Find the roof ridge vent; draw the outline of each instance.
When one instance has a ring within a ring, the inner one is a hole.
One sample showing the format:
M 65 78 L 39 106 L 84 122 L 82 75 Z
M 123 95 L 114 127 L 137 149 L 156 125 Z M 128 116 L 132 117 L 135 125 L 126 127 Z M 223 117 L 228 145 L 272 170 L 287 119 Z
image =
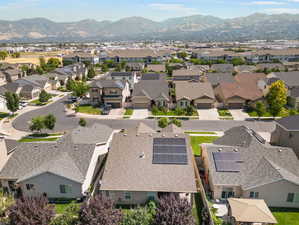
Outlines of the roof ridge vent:
M 126 132 L 125 134 L 124 132 L 123 136 L 127 136 Z
M 143 151 L 139 156 L 140 159 L 144 159 L 145 157 L 145 153 Z
M 223 149 L 222 148 L 218 148 L 218 152 L 221 152 Z
M 234 152 L 238 152 L 239 151 L 238 148 L 234 148 Z

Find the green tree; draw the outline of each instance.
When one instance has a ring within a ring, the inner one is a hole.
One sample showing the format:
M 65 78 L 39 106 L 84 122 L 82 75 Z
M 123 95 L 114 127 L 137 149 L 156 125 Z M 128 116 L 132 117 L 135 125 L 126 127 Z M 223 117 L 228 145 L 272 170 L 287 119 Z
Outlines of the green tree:
M 124 70 L 126 67 L 126 62 L 124 61 L 122 61 L 120 65 L 122 70 Z
M 109 68 L 107 64 L 103 64 L 101 67 L 101 69 L 103 73 L 108 72 Z
M 53 67 L 57 68 L 58 67 L 62 64 L 61 63 L 59 59 L 57 58 L 51 58 L 47 61 L 47 65 Z
M 243 65 L 245 64 L 245 60 L 242 58 L 233 58 L 232 61 L 232 63 L 234 66 Z
M 75 81 L 72 89 L 73 93 L 73 96 L 79 97 L 83 97 L 88 91 L 90 87 L 85 83 L 84 82 L 76 81 L 76 83 Z
M 55 126 L 56 121 L 56 117 L 52 114 L 49 114 L 43 118 L 44 127 L 50 130 L 53 130 Z
M 50 101 L 48 100 L 51 99 L 51 95 L 49 94 L 44 90 L 42 90 L 39 95 L 39 100 L 42 104 L 43 103 Z
M 16 53 L 12 53 L 11 56 L 13 58 L 20 58 L 21 55 L 20 52 L 14 52 Z
M 93 66 L 91 66 L 88 71 L 87 77 L 90 79 L 94 78 L 96 75 L 95 71 Z
M 8 55 L 7 51 L 0 51 L 0 60 L 5 60 L 6 57 L 8 57 Z
M 84 118 L 80 118 L 79 123 L 80 126 L 85 127 L 87 124 L 86 120 Z
M 169 123 L 168 118 L 164 117 L 162 118 L 160 118 L 158 122 L 158 126 L 161 128 L 163 128 L 167 127 Z
M 117 64 L 115 68 L 115 71 L 120 72 L 122 69 L 121 64 Z
M 180 58 L 184 59 L 189 55 L 185 52 L 178 52 L 177 55 L 178 58 Z
M 187 116 L 192 116 L 196 110 L 195 109 L 193 106 L 189 105 L 188 107 L 187 105 L 186 112 Z
M 19 108 L 19 96 L 15 93 L 10 92 L 6 92 L 5 95 L 6 101 L 6 105 L 9 111 L 12 111 L 10 112 L 15 113 Z
M 262 117 L 266 112 L 266 108 L 264 104 L 263 103 L 259 101 L 259 102 L 256 103 L 255 109 L 257 113 L 258 117 Z
M 75 83 L 75 82 L 72 78 L 68 78 L 66 85 L 66 89 L 69 91 L 72 91 L 74 87 Z
M 44 119 L 43 117 L 39 116 L 38 117 L 32 118 L 31 123 L 29 129 L 34 132 L 35 131 L 41 132 L 42 129 L 45 128 Z
M 287 103 L 287 89 L 285 86 L 284 82 L 280 80 L 278 80 L 271 85 L 268 93 L 266 97 L 269 106 L 270 112 L 271 112 L 273 116 L 277 116 L 281 111 L 283 108 Z
M 177 127 L 181 127 L 182 125 L 181 121 L 175 118 L 171 120 L 170 123 L 171 123 L 177 126 Z

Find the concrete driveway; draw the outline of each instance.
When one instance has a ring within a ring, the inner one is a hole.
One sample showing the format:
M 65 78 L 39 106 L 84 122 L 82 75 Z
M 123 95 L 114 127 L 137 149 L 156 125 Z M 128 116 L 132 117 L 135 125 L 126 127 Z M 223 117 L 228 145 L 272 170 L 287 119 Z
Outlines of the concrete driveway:
M 236 120 L 243 120 L 241 121 L 245 120 L 245 119 L 250 117 L 248 114 L 241 109 L 233 109 L 229 110 L 232 115 L 235 121 Z
M 199 115 L 199 120 L 219 120 L 219 116 L 216 108 L 211 108 L 213 109 L 198 109 L 197 111 Z
M 134 109 L 133 113 L 131 117 L 131 119 L 146 119 L 149 115 L 148 109 Z
M 109 115 L 114 116 L 122 116 L 125 110 L 122 108 L 114 108 L 116 109 L 111 109 L 109 113 Z

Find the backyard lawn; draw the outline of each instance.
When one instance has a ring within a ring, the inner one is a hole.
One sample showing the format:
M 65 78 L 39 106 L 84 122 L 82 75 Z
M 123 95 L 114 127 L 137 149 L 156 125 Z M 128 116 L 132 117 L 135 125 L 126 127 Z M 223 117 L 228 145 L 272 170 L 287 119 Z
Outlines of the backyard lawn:
M 214 132 L 199 132 L 189 131 L 184 132 L 187 134 L 217 134 Z
M 59 139 L 57 137 L 49 138 L 35 138 L 25 137 L 21 139 L 17 142 L 36 142 L 51 141 L 55 141 Z
M 220 137 L 212 136 L 190 136 L 191 144 L 193 151 L 194 155 L 196 156 L 200 156 L 201 154 L 201 147 L 199 145 L 203 143 L 211 143 L 217 139 L 218 138 Z
M 277 219 L 278 223 L 277 225 L 299 225 L 299 209 L 285 208 L 271 208 L 271 210 L 275 218 Z
M 67 208 L 67 207 L 71 205 L 72 203 L 57 203 L 56 205 L 55 203 L 55 208 L 56 214 L 63 214 Z M 75 204 L 79 206 L 82 204 L 80 203 L 73 203 Z
M 84 105 L 80 106 L 77 106 L 76 108 L 76 112 L 88 114 L 95 115 L 101 115 L 101 110 L 99 108 L 89 105 Z

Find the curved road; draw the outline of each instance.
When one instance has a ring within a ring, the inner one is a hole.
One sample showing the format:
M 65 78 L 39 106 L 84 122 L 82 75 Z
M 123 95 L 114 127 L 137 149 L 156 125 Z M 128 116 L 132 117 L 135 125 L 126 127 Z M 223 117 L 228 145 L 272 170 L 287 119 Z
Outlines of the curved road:
M 56 125 L 54 130 L 55 132 L 66 131 L 74 128 L 78 126 L 79 118 L 66 116 L 64 109 L 64 103 L 67 97 L 64 98 L 48 106 L 25 113 L 17 117 L 13 122 L 13 127 L 18 130 L 25 131 L 29 131 L 29 123 L 33 117 L 44 115 L 51 113 L 56 116 Z M 185 130 L 217 131 L 224 131 L 232 127 L 236 126 L 245 125 L 257 131 L 262 132 L 270 132 L 274 130 L 275 124 L 274 122 L 254 121 L 244 121 L 222 120 L 214 121 L 192 120 L 186 120 L 188 121 L 183 121 L 182 126 Z M 123 119 L 114 120 L 94 119 L 86 118 L 87 124 L 89 125 L 96 122 L 100 123 L 105 124 L 115 129 L 119 129 L 132 127 L 137 125 L 137 123 L 141 121 L 153 127 L 157 128 L 156 120 L 121 120 Z

